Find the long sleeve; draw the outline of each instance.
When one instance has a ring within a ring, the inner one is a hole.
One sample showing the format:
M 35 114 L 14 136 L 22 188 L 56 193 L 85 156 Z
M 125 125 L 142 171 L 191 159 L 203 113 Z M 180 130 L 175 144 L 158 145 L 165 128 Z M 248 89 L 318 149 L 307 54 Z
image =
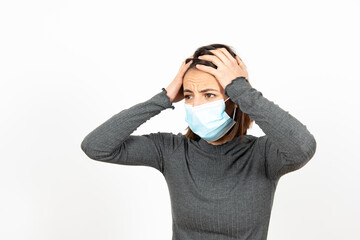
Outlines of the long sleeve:
M 263 96 L 262 93 L 251 87 L 243 76 L 233 79 L 225 88 L 225 94 L 231 98 L 240 108 L 243 112 L 248 114 L 259 126 L 263 131 L 266 134 L 258 139 L 258 144 L 260 151 L 264 158 L 265 169 L 268 179 L 277 180 L 285 174 L 303 167 L 313 156 L 316 150 L 316 142 L 314 136 L 308 131 L 307 127 L 300 122 L 294 117 L 274 103 Z
M 141 135 L 131 135 L 138 127 L 152 117 L 158 114 L 163 110 L 169 108 L 175 109 L 166 93 L 166 89 L 162 88 L 162 92 L 158 93 L 148 100 L 121 111 L 113 116 L 88 134 L 81 143 L 81 148 L 90 159 L 101 161 L 126 165 L 140 165 L 153 167 L 163 173 L 164 169 L 164 162 L 163 157 L 167 151 L 171 151 L 174 146 L 174 134 L 170 133 L 164 133 L 160 132 Z

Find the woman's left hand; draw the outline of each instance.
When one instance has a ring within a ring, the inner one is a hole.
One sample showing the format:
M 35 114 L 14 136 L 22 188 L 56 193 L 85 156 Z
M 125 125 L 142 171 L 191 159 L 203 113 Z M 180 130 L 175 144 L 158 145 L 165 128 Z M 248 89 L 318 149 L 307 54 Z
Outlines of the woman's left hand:
M 219 82 L 224 89 L 229 84 L 236 78 L 242 76 L 248 79 L 248 75 L 245 64 L 242 61 L 238 56 L 234 57 L 228 52 L 226 48 L 218 48 L 214 50 L 209 50 L 215 55 L 202 55 L 198 57 L 200 59 L 210 61 L 217 66 L 217 69 L 213 68 L 214 67 L 206 66 L 201 64 L 197 64 L 196 67 L 198 69 L 209 73 L 213 75 Z

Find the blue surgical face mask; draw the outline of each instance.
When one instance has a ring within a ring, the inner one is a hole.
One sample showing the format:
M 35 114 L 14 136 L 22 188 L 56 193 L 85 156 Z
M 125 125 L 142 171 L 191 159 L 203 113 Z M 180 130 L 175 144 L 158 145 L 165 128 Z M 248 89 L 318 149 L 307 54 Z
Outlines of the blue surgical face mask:
M 186 115 L 185 120 L 188 124 L 190 129 L 199 136 L 205 140 L 210 141 L 216 141 L 222 137 L 235 125 L 236 121 L 234 120 L 236 108 L 234 110 L 233 119 L 225 112 L 225 102 L 230 98 L 226 99 L 227 100 L 222 99 L 208 103 L 192 107 L 194 106 L 189 104 L 185 104 L 185 109 Z

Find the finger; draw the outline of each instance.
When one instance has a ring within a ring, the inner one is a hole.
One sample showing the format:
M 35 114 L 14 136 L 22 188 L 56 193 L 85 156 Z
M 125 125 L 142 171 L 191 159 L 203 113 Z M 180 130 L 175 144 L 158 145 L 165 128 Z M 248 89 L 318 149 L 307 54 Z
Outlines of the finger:
M 246 67 L 242 60 L 237 56 L 235 57 L 238 64 L 239 65 L 241 66 L 239 67 L 243 67 L 241 68 L 246 69 Z
M 191 56 L 185 59 L 183 63 L 186 64 L 190 62 L 190 60 L 187 62 L 185 62 L 189 59 L 194 59 L 193 58 L 194 55 Z
M 183 63 L 183 65 L 180 69 L 180 72 L 179 70 L 180 74 L 181 74 L 185 73 L 190 66 L 193 61 L 194 60 L 190 60 L 189 62 L 184 65 Z
M 240 65 L 241 67 L 241 59 L 237 56 L 235 56 L 235 58 L 239 66 Z
M 193 61 L 192 59 L 190 60 L 186 63 L 186 60 L 182 62 L 182 64 L 179 70 L 178 69 L 178 74 L 182 75 L 190 66 Z
M 192 55 L 187 58 L 188 59 L 193 59 L 193 55 Z
M 227 57 L 229 61 L 234 62 L 236 62 L 236 60 L 229 52 L 226 48 L 219 48 L 220 51 Z
M 189 68 L 193 62 L 192 58 L 182 69 L 184 70 L 181 72 L 186 72 Z
M 183 65 L 187 65 L 188 64 L 193 60 L 188 58 L 183 61 Z
M 209 73 L 216 77 L 216 69 L 212 68 L 214 67 L 207 66 L 200 64 L 196 64 L 196 68 L 198 69 Z
M 219 58 L 213 55 L 202 55 L 198 57 L 198 59 L 210 61 L 216 65 L 218 67 L 223 64 L 224 64 Z
M 210 52 L 214 53 L 225 65 L 229 65 L 231 63 L 227 56 L 220 50 L 218 49 L 214 49 L 216 50 L 210 50 Z

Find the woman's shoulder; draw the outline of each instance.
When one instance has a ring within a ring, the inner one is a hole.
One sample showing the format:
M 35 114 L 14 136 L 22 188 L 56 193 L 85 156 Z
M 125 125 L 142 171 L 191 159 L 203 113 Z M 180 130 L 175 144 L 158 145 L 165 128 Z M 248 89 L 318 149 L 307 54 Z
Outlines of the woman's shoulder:
M 244 140 L 245 139 L 247 141 L 253 141 L 258 139 L 259 137 L 248 134 L 242 136 Z
M 244 140 L 245 138 L 244 142 L 245 141 L 251 142 L 258 145 L 262 145 L 266 142 L 268 137 L 267 135 L 259 136 L 248 135 L 244 135 Z
M 159 132 L 150 133 L 155 139 L 164 145 L 168 146 L 172 146 L 175 147 L 183 142 L 186 137 L 181 133 L 164 132 L 158 131 Z
M 238 137 L 236 137 L 237 141 L 241 141 L 239 142 L 244 143 L 251 144 L 251 145 L 259 141 L 260 137 L 254 136 L 255 135 L 246 134 Z

